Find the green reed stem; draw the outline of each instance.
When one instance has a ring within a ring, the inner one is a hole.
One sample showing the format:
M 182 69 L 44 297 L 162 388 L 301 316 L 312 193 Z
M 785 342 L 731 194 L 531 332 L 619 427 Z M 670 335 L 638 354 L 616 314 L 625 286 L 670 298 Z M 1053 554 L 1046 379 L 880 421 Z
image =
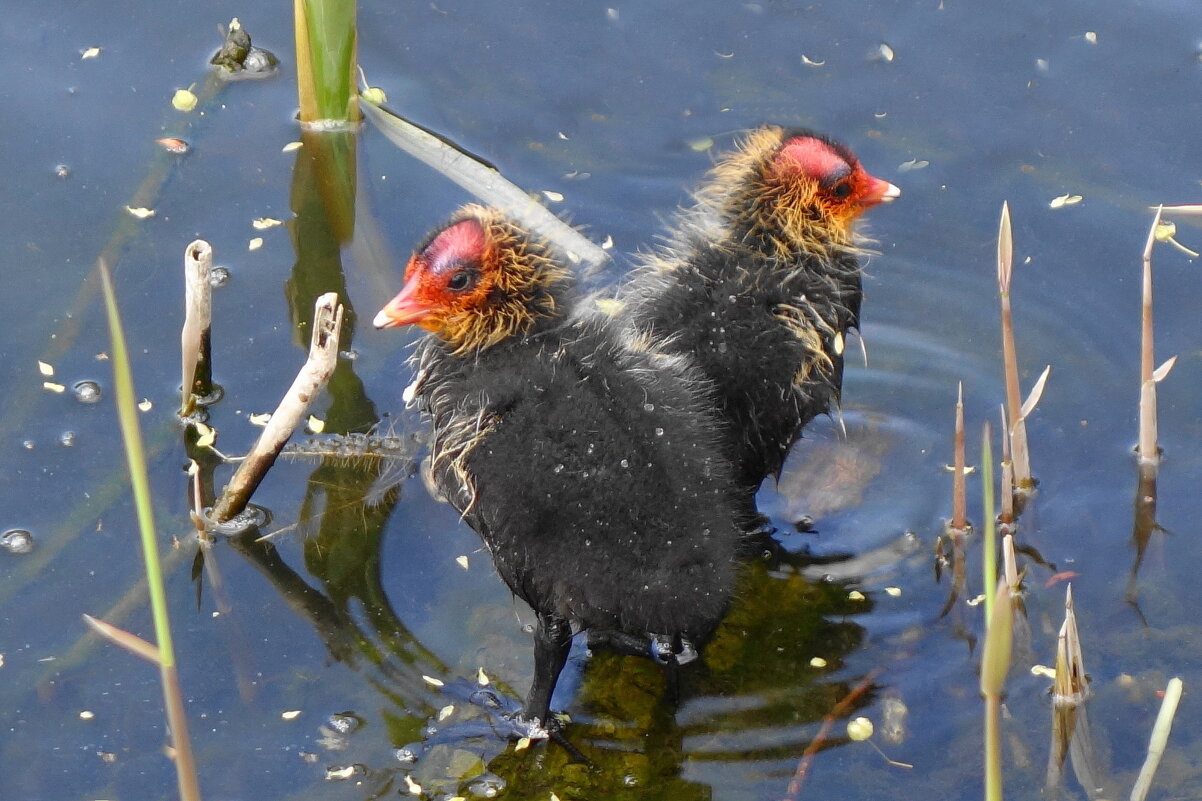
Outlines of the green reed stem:
M 98 263 L 112 343 L 111 357 L 118 414 L 136 508 L 158 650 L 158 658 L 168 724 L 174 748 L 180 796 L 183 801 L 200 801 L 200 793 L 177 673 L 164 585 L 158 551 L 147 470 L 140 427 L 137 419 L 136 402 L 127 348 L 113 286 L 106 263 L 102 258 Z

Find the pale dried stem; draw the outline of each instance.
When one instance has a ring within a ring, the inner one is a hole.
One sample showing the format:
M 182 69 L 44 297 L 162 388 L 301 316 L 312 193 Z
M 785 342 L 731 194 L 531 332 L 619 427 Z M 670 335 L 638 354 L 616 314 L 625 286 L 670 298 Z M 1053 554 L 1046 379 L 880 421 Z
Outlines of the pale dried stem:
M 1002 343 L 1008 417 L 1006 430 L 1010 439 L 1015 484 L 1021 490 L 1030 490 L 1034 485 L 1029 464 L 1025 422 L 1021 416 L 1021 400 L 1010 296 L 1012 273 L 1012 236 L 1008 204 L 1004 203 L 999 226 L 997 254 L 998 267 L 997 271 L 1001 312 Z
M 1141 325 L 1139 431 L 1138 458 L 1142 464 L 1154 465 L 1159 462 L 1156 390 L 1154 378 L 1154 351 L 1152 259 L 1152 252 L 1156 241 L 1155 236 L 1163 211 L 1163 206 L 1157 208 L 1143 252 L 1142 261 Z
M 184 257 L 185 287 L 185 319 L 181 334 L 182 375 L 181 382 L 182 401 L 180 414 L 184 417 L 195 412 L 196 398 L 209 395 L 212 389 L 211 346 L 211 288 L 212 250 L 209 244 L 203 240 L 195 240 L 186 247 Z
M 966 481 L 965 472 L 966 468 L 964 418 L 963 391 L 961 382 L 958 391 L 958 397 L 955 409 L 953 496 L 953 511 L 951 523 L 951 528 L 962 530 L 967 528 L 966 499 Z
M 344 309 L 337 301 L 337 293 L 327 293 L 318 298 L 316 303 L 309 357 L 256 442 L 239 467 L 214 508 L 211 517 L 216 523 L 223 523 L 244 510 L 251 496 L 300 422 L 312 401 L 328 381 L 337 365 L 339 334 Z
M 1002 435 L 1001 440 L 1002 449 L 1001 474 L 1001 510 L 998 517 L 1003 532 L 1012 530 L 1015 519 L 1014 487 L 1014 476 L 1013 463 L 1010 456 L 1010 442 L 1008 436 Z M 1006 417 L 1005 406 L 999 408 L 1002 427 L 1002 431 L 1006 432 Z
M 1175 677 L 1167 683 L 1162 704 L 1155 722 L 1146 757 L 1130 796 L 1130 801 L 1144 801 L 1165 749 L 1175 715 L 1183 690 L 1183 684 L 1180 678 Z
M 84 614 L 83 619 L 96 633 L 118 646 L 156 665 L 161 665 L 160 653 L 157 646 L 130 632 L 107 623 L 90 615 Z
M 1056 674 L 1054 684 L 1053 703 L 1058 706 L 1076 706 L 1085 701 L 1088 696 L 1088 688 L 1082 650 L 1075 615 L 1071 584 L 1066 588 L 1065 618 L 1058 636 L 1056 667 Z
M 1010 588 L 1012 594 L 1018 594 L 1020 580 L 1012 535 L 1006 533 L 1003 537 L 1002 549 L 1004 572 L 1007 586 Z

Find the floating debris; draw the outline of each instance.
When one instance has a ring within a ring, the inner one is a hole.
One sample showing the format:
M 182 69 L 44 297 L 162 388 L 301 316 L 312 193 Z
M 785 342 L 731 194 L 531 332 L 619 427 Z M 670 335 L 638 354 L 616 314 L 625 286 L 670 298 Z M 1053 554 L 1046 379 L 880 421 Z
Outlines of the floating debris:
M 61 179 L 64 179 L 70 176 L 71 171 L 68 165 L 64 164 L 57 164 L 54 169 L 55 176 Z
M 1052 199 L 1049 204 L 1050 209 L 1058 209 L 1066 206 L 1075 205 L 1083 201 L 1082 195 L 1070 194 L 1065 194 Z
M 271 420 L 271 413 L 264 413 L 258 414 L 252 413 L 248 415 L 248 420 L 252 425 L 259 426 L 264 426 Z
M 1096 45 L 1098 40 L 1097 33 L 1093 31 L 1088 31 L 1084 34 L 1084 38 L 1087 43 Z
M 76 440 L 76 433 L 72 431 L 64 431 L 59 438 L 60 445 L 64 447 L 74 447 Z
M 175 109 L 184 112 L 189 112 L 195 109 L 198 102 L 197 96 L 189 89 L 177 89 L 173 95 L 171 103 Z
M 102 393 L 100 385 L 96 381 L 88 380 L 82 380 L 73 385 L 72 390 L 76 399 L 81 403 L 90 404 L 97 403 L 102 400 Z
M 143 412 L 149 412 L 153 408 L 153 404 L 148 398 L 143 398 L 137 405 L 138 409 Z
M 189 144 L 183 139 L 172 137 L 163 137 L 155 140 L 157 144 L 170 154 L 179 155 L 187 154 L 191 149 Z
M 210 286 L 213 288 L 219 288 L 224 286 L 229 283 L 230 277 L 230 273 L 229 268 L 218 266 L 212 269 L 210 273 Z
M 490 680 L 482 667 L 478 667 L 477 682 L 480 686 L 487 686 L 490 684 Z
M 334 766 L 327 768 L 325 775 L 326 781 L 343 781 L 352 778 L 359 770 L 358 765 L 349 765 L 347 766 Z
M 456 563 L 465 570 L 469 569 L 469 561 L 467 555 L 462 555 L 455 558 Z
M 256 251 L 261 248 L 264 242 L 263 237 L 256 237 L 249 240 L 248 245 L 248 251 L 252 252 Z
M 899 597 L 903 594 L 901 588 L 893 586 L 889 586 L 884 589 L 886 594 L 892 597 Z
M 288 710 L 281 713 L 281 719 L 285 721 L 291 721 L 296 719 L 302 714 L 301 710 Z
M 86 60 L 96 58 L 100 56 L 103 50 L 100 47 L 92 46 L 94 47 L 89 47 L 81 51 L 81 60 Z
M 828 664 L 827 660 L 821 657 L 815 656 L 809 661 L 809 665 L 814 668 L 819 669 L 825 668 Z
M 550 202 L 562 202 L 564 199 L 564 194 L 550 190 L 543 190 L 542 193 Z
M 847 596 L 848 600 L 859 601 L 865 600 L 865 597 L 863 593 L 857 590 L 851 590 Z
M 416 796 L 421 795 L 422 791 L 422 788 L 420 784 L 413 780 L 411 776 L 407 775 L 405 777 L 406 789 L 409 794 Z
M 427 684 L 433 687 L 438 688 L 443 687 L 445 683 L 441 680 L 427 675 L 423 675 L 422 680 Z
M 80 712 L 78 716 L 80 720 L 89 721 L 94 719 L 95 715 L 92 711 L 88 710 L 84 710 Z
M 144 219 L 155 216 L 155 210 L 143 207 L 136 207 L 126 206 L 126 211 L 137 219 Z
M 215 443 L 217 433 L 216 430 L 202 422 L 194 423 L 199 436 L 196 442 L 196 446 L 202 448 L 212 447 Z
M 46 377 L 52 377 L 54 374 L 54 369 L 52 365 L 42 361 L 38 361 L 39 372 Z
M 14 554 L 26 554 L 32 551 L 34 546 L 34 539 L 32 535 L 29 531 L 21 529 L 12 529 L 0 534 L 0 548 Z
M 882 42 L 878 47 L 874 54 L 875 58 L 890 63 L 895 59 L 895 51 L 889 44 Z
M 260 217 L 252 221 L 252 226 L 257 230 L 263 230 L 282 225 L 282 221 L 278 219 L 266 217 Z
M 825 65 L 826 61 L 824 60 L 820 61 L 809 58 L 806 54 L 802 54 L 801 59 L 803 64 L 807 66 L 816 67 L 820 67 Z
M 286 153 L 292 152 L 299 149 L 303 146 L 303 142 L 297 141 L 286 143 L 281 150 L 281 152 Z
M 307 430 L 313 434 L 319 434 L 324 431 L 325 421 L 320 419 L 313 415 L 310 415 L 307 421 Z
M 360 729 L 364 724 L 364 719 L 352 712 L 347 711 L 345 712 L 335 713 L 330 715 L 327 721 L 327 725 L 336 732 L 343 735 L 347 735 L 352 734 Z
M 927 160 L 911 159 L 899 165 L 898 170 L 900 172 L 907 172 L 927 168 L 931 163 Z
M 614 246 L 614 241 L 611 235 L 607 235 L 604 241 L 602 242 L 601 247 L 604 250 L 611 250 Z
M 278 68 L 279 60 L 272 52 L 253 45 L 250 37 L 237 18 L 233 18 L 221 48 L 210 60 L 210 64 L 222 68 L 222 74 L 227 80 L 258 79 L 273 76 Z
M 437 720 L 440 722 L 444 721 L 454 713 L 455 709 L 454 705 L 447 705 L 442 707 L 437 714 Z
M 874 727 L 872 722 L 868 717 L 860 716 L 849 721 L 847 725 L 847 731 L 849 738 L 853 741 L 860 742 L 871 738 L 874 732 Z
M 65 386 L 59 383 L 46 381 L 47 382 L 43 382 L 43 388 L 48 391 L 61 394 L 67 390 Z
M 686 143 L 690 149 L 696 152 L 704 152 L 712 148 L 714 144 L 714 140 L 709 137 L 705 137 L 693 140 Z

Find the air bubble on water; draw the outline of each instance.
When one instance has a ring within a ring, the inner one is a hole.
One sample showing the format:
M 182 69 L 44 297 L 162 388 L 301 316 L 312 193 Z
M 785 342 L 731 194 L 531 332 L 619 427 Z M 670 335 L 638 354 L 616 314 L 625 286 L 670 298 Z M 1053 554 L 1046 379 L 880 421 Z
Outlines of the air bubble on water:
M 33 536 L 29 531 L 21 529 L 12 529 L 0 534 L 0 548 L 14 554 L 25 554 L 31 552 L 34 546 Z
M 83 380 L 74 384 L 72 389 L 76 399 L 82 403 L 89 404 L 93 404 L 99 402 L 102 398 L 101 386 L 95 381 L 89 380 Z

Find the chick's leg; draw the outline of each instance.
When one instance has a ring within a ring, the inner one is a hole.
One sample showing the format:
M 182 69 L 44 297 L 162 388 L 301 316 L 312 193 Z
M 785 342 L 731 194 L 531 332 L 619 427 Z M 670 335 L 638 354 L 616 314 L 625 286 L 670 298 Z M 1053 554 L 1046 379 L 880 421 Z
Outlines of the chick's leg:
M 528 720 L 537 720 L 545 726 L 549 720 L 550 703 L 556 683 L 568 656 L 572 635 L 571 626 L 567 620 L 556 615 L 539 614 L 534 636 L 535 652 L 533 681 L 522 715 Z

